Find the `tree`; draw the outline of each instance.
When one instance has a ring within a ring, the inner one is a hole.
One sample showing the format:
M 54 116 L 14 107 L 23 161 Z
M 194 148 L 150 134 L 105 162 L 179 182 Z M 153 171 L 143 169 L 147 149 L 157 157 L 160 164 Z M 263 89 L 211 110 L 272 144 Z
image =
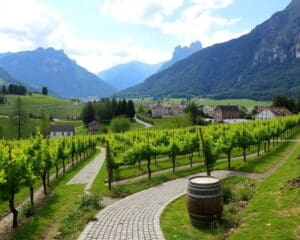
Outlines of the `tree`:
M 295 100 L 295 99 L 287 97 L 287 96 L 282 95 L 278 95 L 273 99 L 272 106 L 275 107 L 285 107 L 291 111 L 292 112 L 296 113 L 297 111 L 297 106 Z
M 130 122 L 127 118 L 123 117 L 116 117 L 118 118 L 114 118 L 111 122 L 110 125 L 113 132 L 117 133 L 124 132 L 128 131 L 130 128 Z
M 3 94 L 7 94 L 7 90 L 5 85 L 3 85 L 2 88 L 2 92 Z
M 127 105 L 128 117 L 132 119 L 135 115 L 136 111 L 135 113 L 135 108 L 134 104 L 132 100 L 129 100 Z
M 44 137 L 48 137 L 47 136 L 49 132 L 50 123 L 49 118 L 45 111 L 42 108 L 41 113 L 41 132 Z
M 24 166 L 25 166 L 24 159 L 24 155 L 21 151 L 20 148 L 16 148 L 12 149 L 11 145 L 5 146 L 0 146 L 0 185 L 0 193 L 3 200 L 9 200 L 9 208 L 13 215 L 13 228 L 17 228 L 18 224 L 18 211 L 15 206 L 15 194 L 18 193 L 23 183 Z
M 123 99 L 120 103 L 120 110 L 119 114 L 121 115 L 128 116 L 128 108 L 127 103 L 125 99 Z
M 25 111 L 20 97 L 18 97 L 13 107 L 14 109 L 14 111 L 12 113 L 13 123 L 14 121 L 17 129 L 17 133 L 18 139 L 21 139 L 22 133 L 22 129 L 25 125 L 26 121 L 26 113 Z
M 43 88 L 42 86 L 42 93 L 43 95 L 47 95 L 48 93 L 48 88 L 44 86 Z
M 82 120 L 86 126 L 91 122 L 95 120 L 95 110 L 93 105 L 92 102 L 88 102 L 85 106 L 81 114 Z
M 201 114 L 198 108 L 198 107 L 195 102 L 190 102 L 187 106 L 185 111 L 190 115 L 191 121 L 193 125 L 195 125 L 199 122 L 199 118 L 201 118 Z

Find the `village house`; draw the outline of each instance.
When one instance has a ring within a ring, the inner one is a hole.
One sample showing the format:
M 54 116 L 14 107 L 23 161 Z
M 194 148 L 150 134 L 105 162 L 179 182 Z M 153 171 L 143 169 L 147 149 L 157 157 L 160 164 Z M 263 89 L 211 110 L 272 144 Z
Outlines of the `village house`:
M 258 107 L 256 110 L 255 119 L 264 120 L 270 119 L 278 117 L 283 117 L 288 115 L 292 115 L 292 114 L 287 108 L 283 107 Z
M 164 104 L 158 103 L 153 105 L 152 104 L 151 109 L 152 117 L 167 117 L 175 115 L 183 115 L 185 111 L 185 105 L 177 104 Z
M 74 126 L 70 125 L 51 125 L 49 129 L 50 134 L 49 134 L 51 138 L 55 137 L 68 136 L 73 136 L 75 135 L 75 131 Z
M 225 105 L 220 105 L 215 108 L 215 121 L 218 122 L 224 122 L 224 120 L 233 119 L 239 119 L 240 117 L 240 111 L 238 107 L 239 106 Z
M 97 121 L 93 121 L 89 123 L 88 126 L 88 130 L 90 134 L 94 134 L 98 132 L 100 125 Z

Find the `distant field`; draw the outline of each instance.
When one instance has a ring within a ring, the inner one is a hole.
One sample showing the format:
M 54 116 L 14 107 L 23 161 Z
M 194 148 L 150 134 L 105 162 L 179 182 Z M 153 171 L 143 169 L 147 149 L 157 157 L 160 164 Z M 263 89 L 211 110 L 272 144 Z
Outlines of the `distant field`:
M 194 101 L 202 105 L 208 105 L 212 106 L 221 105 L 229 105 L 227 104 L 242 106 L 249 108 L 256 106 L 268 106 L 272 103 L 269 101 L 256 101 L 248 99 L 229 99 L 217 100 L 205 98 L 195 98 L 191 100 Z M 187 100 L 184 98 L 165 98 L 164 97 L 163 102 L 168 103 L 178 104 Z M 139 103 L 142 102 L 152 102 L 153 100 L 152 98 L 136 99 L 138 98 L 132 100 Z
M 9 118 L 0 117 L 0 138 L 11 139 L 17 139 L 17 128 L 15 123 Z M 32 135 L 32 134 L 36 129 L 38 127 L 41 125 L 41 121 L 36 119 L 27 119 L 25 124 L 22 128 L 21 134 L 22 138 L 26 138 Z
M 196 102 L 202 105 L 209 105 L 213 106 L 220 105 L 229 105 L 227 104 L 242 106 L 249 108 L 256 106 L 267 106 L 271 105 L 271 102 L 269 101 L 256 101 L 248 99 L 226 99 L 222 100 L 206 99 L 202 98 L 204 99 L 195 99 Z
M 39 94 L 32 94 L 32 96 L 29 95 L 21 96 L 20 97 L 25 109 L 28 114 L 31 113 L 35 115 L 39 115 L 41 110 L 44 109 L 47 113 L 55 118 L 65 118 L 73 116 L 79 116 L 83 108 L 83 104 L 76 104 L 68 100 L 57 98 L 50 96 L 46 96 Z M 8 115 L 12 112 L 14 103 L 19 96 L 15 95 L 6 95 L 7 99 L 8 99 L 8 103 L 4 105 L 0 104 L 0 115 Z

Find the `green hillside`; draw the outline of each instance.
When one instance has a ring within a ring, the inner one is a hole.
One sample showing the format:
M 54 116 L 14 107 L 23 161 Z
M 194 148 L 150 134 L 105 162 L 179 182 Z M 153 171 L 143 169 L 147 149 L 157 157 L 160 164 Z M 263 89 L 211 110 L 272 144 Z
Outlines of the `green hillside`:
M 84 105 L 75 103 L 69 100 L 62 99 L 50 96 L 46 96 L 41 94 L 32 94 L 31 96 L 29 95 L 22 96 L 16 95 L 6 95 L 8 102 L 5 104 L 0 105 L 0 115 L 8 115 L 12 112 L 13 108 L 13 104 L 17 97 L 20 97 L 25 110 L 28 114 L 31 113 L 34 115 L 38 115 L 43 108 L 47 113 L 55 118 L 65 118 L 73 116 L 79 116 Z
M 285 10 L 276 13 L 268 20 L 258 26 L 248 34 L 236 39 L 223 43 L 208 47 L 199 51 L 187 58 L 158 73 L 153 75 L 140 84 L 122 91 L 116 95 L 120 97 L 184 97 L 193 96 L 209 97 L 217 99 L 232 98 L 247 98 L 259 100 L 269 100 L 279 94 L 283 94 L 295 97 L 300 97 L 300 50 L 298 46 L 299 42 L 300 22 L 300 1 L 294 0 Z

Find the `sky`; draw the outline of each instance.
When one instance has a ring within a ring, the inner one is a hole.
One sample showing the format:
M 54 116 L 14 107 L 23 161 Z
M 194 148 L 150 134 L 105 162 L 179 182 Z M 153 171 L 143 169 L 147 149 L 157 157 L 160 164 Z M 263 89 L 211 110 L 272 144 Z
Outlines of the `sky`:
M 178 45 L 185 46 L 198 39 L 206 47 L 235 38 L 247 33 L 257 25 L 261 23 L 276 12 L 282 10 L 289 4 L 290 0 L 274 0 L 270 1 L 264 0 L 0 0 L 0 53 L 33 50 L 39 47 L 61 49 L 79 64 L 95 74 L 114 65 L 135 61 L 141 61 L 149 64 L 162 62 L 171 58 L 173 50 Z

